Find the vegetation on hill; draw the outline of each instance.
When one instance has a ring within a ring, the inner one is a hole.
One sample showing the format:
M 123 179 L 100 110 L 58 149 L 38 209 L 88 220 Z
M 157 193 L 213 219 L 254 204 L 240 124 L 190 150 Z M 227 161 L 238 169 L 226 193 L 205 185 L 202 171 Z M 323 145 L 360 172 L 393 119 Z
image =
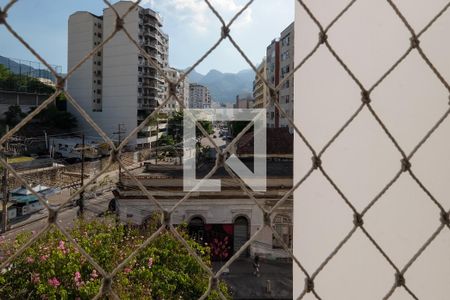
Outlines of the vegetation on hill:
M 48 94 L 52 94 L 56 89 L 41 82 L 35 78 L 23 75 L 18 75 L 13 73 L 7 69 L 4 65 L 0 65 L 0 90 L 14 91 L 32 93 Z

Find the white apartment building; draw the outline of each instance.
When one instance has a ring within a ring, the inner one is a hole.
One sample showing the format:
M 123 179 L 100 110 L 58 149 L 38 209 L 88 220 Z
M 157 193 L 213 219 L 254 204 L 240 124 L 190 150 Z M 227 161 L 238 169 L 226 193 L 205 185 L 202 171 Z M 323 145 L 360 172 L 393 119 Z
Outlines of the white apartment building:
M 162 74 L 148 62 L 136 47 L 129 40 L 123 32 L 118 32 L 94 57 L 90 59 L 68 79 L 68 91 L 99 126 L 111 137 L 117 139 L 117 131 L 121 123 L 122 136 L 129 133 L 145 119 L 163 101 L 165 83 Z M 106 8 L 101 16 L 96 16 L 86 12 L 77 12 L 69 17 L 68 69 L 74 67 L 85 55 L 91 51 L 115 30 L 115 14 L 111 8 Z M 159 66 L 163 69 L 168 68 L 168 36 L 161 31 L 162 19 L 155 11 L 138 6 L 125 17 L 125 27 L 133 38 L 137 41 Z M 141 133 L 131 139 L 129 146 L 134 147 L 149 147 L 157 138 L 153 135 L 151 126 L 146 126 Z M 121 14 L 125 13 L 134 3 L 130 1 L 120 1 L 114 4 L 115 9 Z M 73 108 L 68 109 L 78 117 L 80 127 L 86 132 L 93 132 L 91 126 L 85 122 Z
M 179 100 L 183 103 L 185 107 L 189 107 L 189 87 L 190 85 L 187 76 L 180 83 L 177 87 L 177 96 Z M 173 68 L 169 67 L 165 69 L 167 78 L 172 82 L 178 82 L 178 81 L 184 73 L 180 70 Z M 164 105 L 163 112 L 168 113 L 181 110 L 180 104 L 174 99 L 170 99 L 168 103 Z M 165 86 L 166 96 L 168 95 L 168 85 Z
M 204 109 L 211 108 L 211 96 L 209 91 L 208 88 L 202 85 L 193 83 L 194 84 L 190 84 L 189 89 L 189 108 L 199 109 L 203 108 Z

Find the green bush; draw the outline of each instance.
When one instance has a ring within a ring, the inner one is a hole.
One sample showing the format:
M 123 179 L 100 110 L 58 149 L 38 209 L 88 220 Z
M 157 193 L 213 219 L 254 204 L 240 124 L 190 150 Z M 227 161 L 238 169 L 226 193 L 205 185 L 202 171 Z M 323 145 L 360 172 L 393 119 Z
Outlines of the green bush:
M 52 230 L 30 247 L 7 268 L 0 273 L 0 299 L 90 299 L 97 294 L 101 285 L 101 276 L 78 251 L 58 230 Z M 121 299 L 197 299 L 208 289 L 208 276 L 196 261 L 180 243 L 169 233 L 162 233 L 148 246 L 140 251 L 138 255 L 119 273 L 114 277 L 113 288 Z M 130 229 L 123 225 L 115 226 L 112 220 L 107 219 L 102 221 L 79 221 L 70 232 L 75 239 L 95 261 L 107 271 L 111 271 L 146 239 L 155 229 L 155 225 L 145 230 Z M 12 242 L 0 241 L 0 253 L 10 255 L 29 239 L 32 233 L 22 233 Z M 187 235 L 183 228 L 181 234 L 207 265 L 211 265 L 209 249 L 198 244 Z M 229 298 L 226 283 L 220 282 L 220 290 Z M 217 293 L 213 292 L 208 299 L 219 299 Z

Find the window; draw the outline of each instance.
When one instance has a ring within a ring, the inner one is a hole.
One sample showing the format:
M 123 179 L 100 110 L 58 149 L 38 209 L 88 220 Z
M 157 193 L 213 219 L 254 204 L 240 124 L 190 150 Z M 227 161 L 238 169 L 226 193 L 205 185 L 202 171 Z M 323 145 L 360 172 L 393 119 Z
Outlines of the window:
M 97 89 L 97 94 L 101 95 L 102 92 L 101 89 Z
M 283 38 L 282 42 L 282 46 L 289 46 L 290 44 L 290 34 L 289 34 L 284 38 Z
M 276 215 L 273 221 L 274 227 L 275 232 L 280 236 L 283 243 L 287 245 L 290 249 L 292 246 L 292 224 L 291 219 L 289 216 L 285 215 Z M 273 234 L 273 248 L 282 248 L 282 245 L 278 239 L 277 240 Z
M 285 98 L 285 102 L 288 103 L 290 102 L 290 95 L 286 95 Z

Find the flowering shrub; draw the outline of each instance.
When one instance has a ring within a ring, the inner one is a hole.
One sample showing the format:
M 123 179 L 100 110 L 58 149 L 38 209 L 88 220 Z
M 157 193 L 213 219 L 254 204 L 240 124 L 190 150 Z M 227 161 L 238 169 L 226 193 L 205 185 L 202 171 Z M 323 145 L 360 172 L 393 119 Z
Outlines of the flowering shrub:
M 52 230 L 30 247 L 9 266 L 0 272 L 0 299 L 90 299 L 98 293 L 101 285 L 101 276 L 78 251 L 58 230 Z M 196 261 L 179 242 L 169 233 L 162 233 L 148 246 L 140 251 L 138 255 L 120 272 L 114 277 L 113 288 L 121 299 L 198 299 L 208 288 L 208 276 Z M 154 230 L 154 226 L 149 230 L 129 229 L 123 225 L 115 225 L 110 219 L 100 221 L 79 221 L 70 232 L 75 239 L 104 269 L 111 271 L 149 236 Z M 0 241 L 0 253 L 10 255 L 29 239 L 32 233 L 19 234 L 13 242 Z M 206 264 L 210 265 L 210 250 L 194 242 L 184 231 L 179 230 L 188 243 L 202 258 Z M 220 289 L 228 297 L 227 286 L 220 281 Z M 213 292 L 208 299 L 218 299 L 217 293 Z
M 215 258 L 219 260 L 224 260 L 228 258 L 229 258 L 231 246 L 230 248 L 229 244 L 229 240 L 228 236 L 226 236 L 222 239 L 216 238 L 215 237 L 211 243 L 211 252 L 214 257 Z

